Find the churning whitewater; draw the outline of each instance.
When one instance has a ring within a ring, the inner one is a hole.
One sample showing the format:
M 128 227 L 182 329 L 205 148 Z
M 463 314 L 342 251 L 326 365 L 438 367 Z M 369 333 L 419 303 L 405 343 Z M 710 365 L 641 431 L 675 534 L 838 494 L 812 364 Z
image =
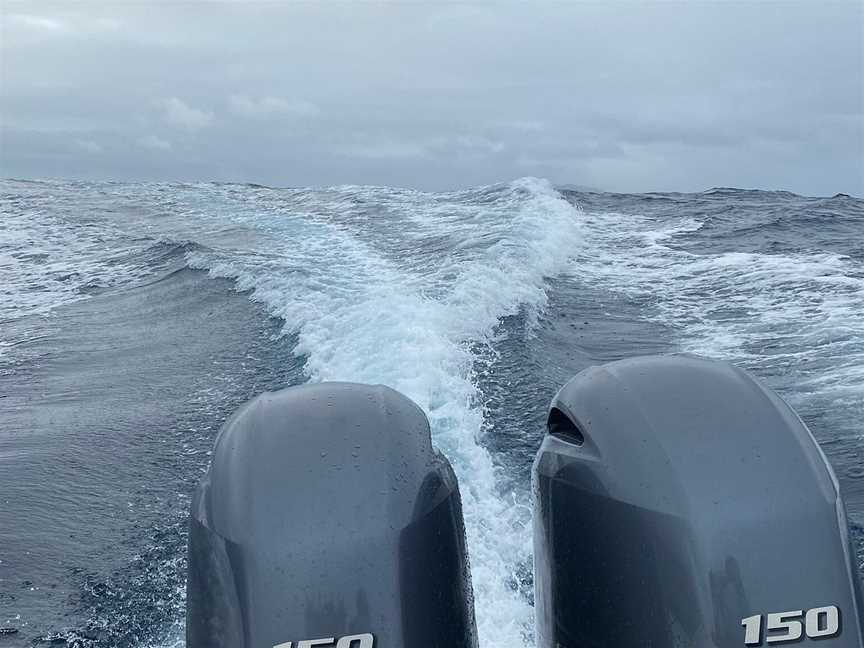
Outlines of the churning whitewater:
M 532 644 L 531 545 L 528 466 L 542 434 L 542 415 L 557 385 L 588 364 L 658 350 L 696 352 L 740 362 L 789 399 L 812 429 L 838 473 L 854 525 L 861 525 L 864 389 L 864 201 L 846 197 L 812 199 L 783 193 L 718 190 L 696 194 L 625 195 L 556 191 L 548 182 L 527 177 L 510 183 L 446 193 L 354 185 L 324 189 L 284 189 L 232 184 L 152 184 L 3 181 L 0 232 L 0 322 L 0 408 L 13 424 L 0 435 L 0 493 L 0 516 L 28 523 L 0 529 L 0 546 L 9 547 L 0 564 L 0 626 L 15 626 L 23 642 L 55 640 L 70 646 L 182 646 L 187 497 L 205 467 L 215 433 L 229 411 L 258 391 L 307 381 L 342 380 L 389 385 L 410 397 L 428 414 L 434 442 L 452 463 L 461 488 L 480 642 L 483 648 Z M 92 419 L 87 381 L 98 374 L 98 361 L 111 368 L 110 396 L 132 403 L 127 410 L 102 406 L 99 422 Z M 116 506 L 110 533 L 100 533 L 98 508 Z M 58 446 L 78 469 L 56 471 Z M 51 516 L 36 506 L 55 497 Z M 158 415 L 139 407 L 159 402 Z

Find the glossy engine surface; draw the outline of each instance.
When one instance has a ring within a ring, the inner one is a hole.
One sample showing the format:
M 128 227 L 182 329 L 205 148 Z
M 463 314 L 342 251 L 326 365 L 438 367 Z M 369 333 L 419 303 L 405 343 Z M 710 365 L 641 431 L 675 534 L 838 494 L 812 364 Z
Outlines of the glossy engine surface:
M 476 642 L 459 491 L 449 463 L 432 446 L 427 418 L 413 402 L 388 387 L 322 382 L 263 394 L 246 404 L 225 424 L 215 444 L 211 466 L 194 499 L 190 532 L 187 608 L 187 647 L 192 648 L 271 648 L 279 645 L 351 648 L 474 647 Z
M 861 648 L 860 586 L 849 543 L 844 509 L 834 476 L 815 440 L 796 414 L 777 396 L 745 372 L 725 363 L 689 356 L 635 358 L 588 369 L 567 383 L 551 401 L 550 428 L 534 463 L 535 529 L 535 598 L 538 648 L 730 648 L 751 645 L 817 644 L 824 648 Z

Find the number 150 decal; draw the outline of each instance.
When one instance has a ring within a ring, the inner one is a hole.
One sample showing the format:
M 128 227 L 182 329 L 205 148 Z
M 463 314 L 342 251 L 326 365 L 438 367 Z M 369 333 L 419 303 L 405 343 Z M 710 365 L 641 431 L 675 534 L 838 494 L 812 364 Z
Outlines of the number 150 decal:
M 840 613 L 838 607 L 833 605 L 806 610 L 797 610 L 764 615 L 766 620 L 765 627 L 765 642 L 769 643 L 793 642 L 805 636 L 812 639 L 824 638 L 838 635 L 840 631 Z M 746 646 L 757 646 L 762 644 L 763 636 L 763 615 L 755 615 L 740 620 L 745 629 L 745 637 L 744 642 Z

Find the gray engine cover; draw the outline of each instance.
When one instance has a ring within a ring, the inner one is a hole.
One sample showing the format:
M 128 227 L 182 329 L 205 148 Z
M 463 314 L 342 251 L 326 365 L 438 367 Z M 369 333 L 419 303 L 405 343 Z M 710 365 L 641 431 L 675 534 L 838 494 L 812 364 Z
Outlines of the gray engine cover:
M 552 400 L 548 433 L 534 462 L 535 598 L 538 648 L 738 648 L 745 646 L 745 619 L 759 615 L 758 644 L 778 646 L 801 642 L 828 648 L 862 648 L 861 590 L 837 482 L 813 436 L 787 404 L 748 374 L 728 364 L 690 356 L 641 357 L 587 369 L 566 384 Z M 809 609 L 837 606 L 840 628 L 829 636 L 817 636 L 830 630 L 823 615 L 808 638 L 805 616 Z M 787 613 L 779 621 L 792 621 L 792 630 L 778 628 L 778 613 Z
M 460 499 L 456 480 L 448 461 L 432 447 L 427 418 L 413 402 L 388 387 L 322 382 L 263 394 L 243 406 L 225 424 L 216 441 L 210 468 L 194 498 L 190 526 L 187 601 L 187 648 L 267 648 L 291 642 L 291 647 L 386 648 L 474 648 L 476 641 Z

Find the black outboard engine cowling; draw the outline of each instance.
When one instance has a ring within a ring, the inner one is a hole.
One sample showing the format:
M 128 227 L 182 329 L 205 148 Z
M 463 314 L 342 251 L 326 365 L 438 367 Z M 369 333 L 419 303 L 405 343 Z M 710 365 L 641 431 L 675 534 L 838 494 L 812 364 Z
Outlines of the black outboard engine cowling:
M 534 464 L 535 603 L 537 648 L 739 648 L 744 646 L 801 644 L 830 648 L 862 648 L 862 602 L 860 585 L 837 483 L 824 455 L 803 423 L 779 397 L 744 372 L 727 364 L 686 355 L 630 359 L 587 369 L 566 384 L 552 400 L 546 435 Z
M 211 465 L 193 500 L 190 531 L 187 597 L 187 647 L 193 648 L 475 648 L 476 638 L 460 499 L 456 480 L 448 461 L 432 447 L 427 418 L 413 402 L 388 387 L 322 382 L 263 394 L 245 405 L 226 422 L 216 441 Z

